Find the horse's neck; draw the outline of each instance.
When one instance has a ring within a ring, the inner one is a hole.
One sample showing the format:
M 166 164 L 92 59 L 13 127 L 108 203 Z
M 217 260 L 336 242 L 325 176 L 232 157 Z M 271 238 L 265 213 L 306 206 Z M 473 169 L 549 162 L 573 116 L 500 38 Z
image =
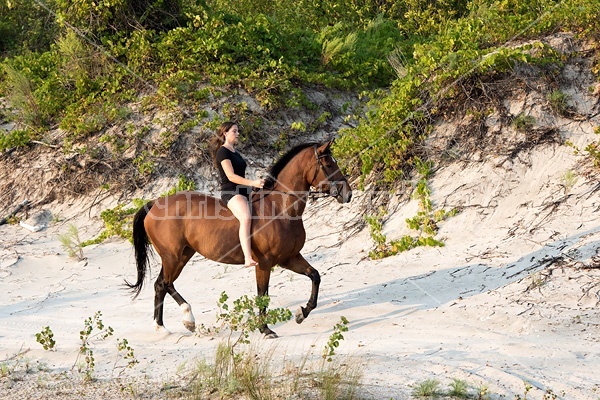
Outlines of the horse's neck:
M 277 180 L 277 189 L 283 192 L 290 194 L 284 202 L 284 208 L 286 209 L 286 213 L 291 216 L 301 216 L 306 206 L 310 185 L 307 180 L 306 170 L 300 166 L 307 164 L 294 160 L 281 171 Z

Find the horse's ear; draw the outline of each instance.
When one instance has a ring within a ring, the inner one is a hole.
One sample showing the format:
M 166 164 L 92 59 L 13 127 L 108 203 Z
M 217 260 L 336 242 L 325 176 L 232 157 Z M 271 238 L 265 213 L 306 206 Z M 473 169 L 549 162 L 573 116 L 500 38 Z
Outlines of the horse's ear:
M 319 148 L 319 153 L 322 154 L 330 152 L 330 148 L 334 141 L 334 139 L 331 139 L 330 141 L 323 145 Z

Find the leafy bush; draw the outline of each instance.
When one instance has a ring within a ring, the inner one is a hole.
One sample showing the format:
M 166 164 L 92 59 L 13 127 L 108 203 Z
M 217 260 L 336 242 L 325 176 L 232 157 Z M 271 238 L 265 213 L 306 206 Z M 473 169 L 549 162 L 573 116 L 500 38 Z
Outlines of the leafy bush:
M 529 115 L 526 115 L 521 113 L 514 118 L 512 122 L 512 126 L 518 131 L 523 132 L 525 132 L 530 129 L 534 126 L 536 121 L 534 117 Z
M 366 24 L 365 28 L 357 31 L 356 27 L 340 22 L 332 26 L 324 28 L 320 33 L 319 38 L 323 48 L 321 58 L 323 64 L 345 79 L 349 79 L 356 84 L 367 86 L 375 85 L 387 86 L 391 83 L 393 76 L 393 71 L 387 60 L 388 56 L 396 47 L 402 39 L 402 35 L 394 22 L 380 16 Z
M 54 40 L 57 30 L 57 26 L 53 15 L 49 13 L 45 7 L 38 1 L 30 0 L 8 1 L 2 0 L 0 3 L 0 56 L 7 54 L 16 54 L 29 51 L 46 51 Z
M 26 145 L 30 142 L 31 138 L 29 130 L 13 130 L 9 132 L 4 132 L 0 131 L 0 151 L 11 148 L 16 147 L 21 147 Z
M 93 2 L 82 0 L 54 0 L 57 18 L 62 26 L 74 27 L 85 35 L 96 39 L 117 32 L 129 32 L 140 28 L 160 30 L 167 30 L 179 25 L 183 19 L 181 4 L 180 0 L 97 0 Z
M 390 184 L 405 177 L 414 167 L 414 158 L 419 156 L 419 145 L 427 138 L 438 103 L 447 101 L 454 95 L 457 82 L 510 70 L 518 63 L 559 63 L 558 56 L 540 43 L 511 47 L 495 45 L 517 35 L 525 37 L 554 29 L 558 24 L 575 23 L 569 14 L 578 6 L 572 3 L 557 5 L 553 2 L 541 3 L 533 1 L 524 3 L 481 1 L 470 3 L 468 13 L 456 20 L 448 20 L 441 31 L 421 43 L 415 42 L 412 46 L 395 50 L 395 58 L 403 63 L 398 69 L 403 73 L 391 85 L 389 92 L 376 91 L 371 93 L 366 115 L 359 118 L 358 127 L 341 130 L 341 139 L 336 142 L 335 153 L 344 160 L 350 173 L 360 174 L 363 182 L 367 179 Z M 401 54 L 413 54 L 405 57 Z
M 108 238 L 115 236 L 132 241 L 132 228 L 131 223 L 134 215 L 145 202 L 144 200 L 138 199 L 133 199 L 133 207 L 125 208 L 125 204 L 118 204 L 115 208 L 102 211 L 100 216 L 104 223 L 105 228 L 96 238 L 82 242 L 81 247 L 89 246 L 89 245 L 101 243 Z
M 444 0 L 437 2 L 424 0 L 361 2 L 354 0 L 319 1 L 315 0 L 242 0 L 234 2 L 222 0 L 99 0 L 95 2 L 53 0 L 55 19 L 34 0 L 0 3 L 0 54 L 10 55 L 0 73 L 0 95 L 11 95 L 10 102 L 17 112 L 15 121 L 28 128 L 31 140 L 41 131 L 57 125 L 68 132 L 68 141 L 76 141 L 101 132 L 117 121 L 122 103 L 136 97 L 141 88 L 158 88 L 152 102 L 168 109 L 206 97 L 206 92 L 198 90 L 198 81 L 211 86 L 213 97 L 224 96 L 232 88 L 241 87 L 257 98 L 266 109 L 304 106 L 299 87 L 315 84 L 357 90 L 369 90 L 366 116 L 354 116 L 359 126 L 343 130 L 335 151 L 361 178 L 390 184 L 406 177 L 414 167 L 414 157 L 422 157 L 420 144 L 428 135 L 439 103 L 455 96 L 457 83 L 510 70 L 518 63 L 559 63 L 557 57 L 537 44 L 512 48 L 503 44 L 514 38 L 524 39 L 568 29 L 590 37 L 600 37 L 600 6 L 596 0 L 473 0 Z M 153 167 L 142 157 L 137 164 L 142 173 L 153 173 Z M 23 136 L 13 143 L 23 145 L 27 137 Z M 34 38 L 42 43 L 36 48 Z

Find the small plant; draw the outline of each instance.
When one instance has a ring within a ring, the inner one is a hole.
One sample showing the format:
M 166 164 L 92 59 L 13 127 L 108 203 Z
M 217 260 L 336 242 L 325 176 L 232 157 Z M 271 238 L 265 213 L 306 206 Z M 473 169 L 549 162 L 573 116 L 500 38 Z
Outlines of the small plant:
M 549 102 L 552 109 L 560 115 L 566 116 L 570 110 L 570 108 L 567 102 L 568 100 L 568 95 L 563 92 L 559 90 L 554 90 L 548 94 L 547 99 Z
M 307 129 L 306 124 L 302 121 L 296 121 L 291 124 L 291 129 L 295 131 L 301 132 L 305 132 Z
M 450 384 L 450 389 L 451 389 L 448 394 L 449 395 L 455 398 L 460 398 L 465 399 L 469 397 L 468 392 L 468 385 L 466 381 L 455 378 L 454 378 L 452 382 Z
M 194 180 L 183 175 L 179 175 L 179 179 L 177 184 L 165 193 L 160 196 L 164 197 L 183 191 L 192 191 L 197 189 L 196 184 Z
M 83 249 L 82 243 L 79 237 L 78 228 L 72 224 L 70 224 L 66 233 L 59 236 L 59 240 L 63 248 L 68 254 L 71 257 L 77 258 L 80 261 L 84 259 Z
M 78 371 L 83 374 L 87 381 L 92 381 L 95 367 L 95 360 L 93 351 L 91 347 L 93 340 L 104 340 L 113 335 L 113 328 L 109 326 L 105 326 L 102 320 L 102 313 L 98 310 L 93 317 L 88 317 L 84 322 L 84 329 L 80 333 L 81 344 L 79 353 L 75 362 L 76 366 L 80 356 L 84 356 L 84 363 L 78 366 Z M 98 331 L 94 333 L 94 328 Z
M 578 179 L 577 175 L 571 170 L 567 170 L 561 179 L 565 189 L 565 192 L 570 192 L 570 191 L 575 185 Z
M 531 280 L 530 284 L 527 288 L 527 290 L 529 290 L 542 287 L 546 282 L 546 277 L 541 273 L 543 272 L 536 272 L 529 275 Z
M 512 126 L 518 131 L 521 132 L 525 132 L 533 127 L 536 121 L 534 117 L 532 116 L 526 115 L 521 113 L 514 118 L 512 122 Z
M 56 343 L 54 339 L 54 334 L 49 326 L 45 326 L 42 331 L 36 334 L 36 341 L 41 344 L 44 350 L 54 350 Z
M 121 373 L 127 368 L 133 368 L 139 362 L 135 356 L 133 348 L 129 344 L 128 339 L 117 339 L 117 357 L 114 364 L 113 369 L 121 368 Z M 126 361 L 126 365 L 119 367 L 116 365 L 122 360 Z
M 3 362 L 3 363 L 0 364 L 0 377 L 4 378 L 5 377 L 9 376 L 11 372 L 11 370 L 8 364 Z
M 342 316 L 339 323 L 337 323 L 334 327 L 333 333 L 329 337 L 328 342 L 324 348 L 323 353 L 323 358 L 330 362 L 332 361 L 332 356 L 335 355 L 335 348 L 339 347 L 340 341 L 344 339 L 342 332 L 348 332 L 348 327 L 349 321 L 343 316 Z
M 263 399 L 274 398 L 271 392 L 272 379 L 269 369 L 269 357 L 258 357 L 257 352 L 251 349 L 247 351 L 237 350 L 239 345 L 250 343 L 249 336 L 251 332 L 258 330 L 266 324 L 275 324 L 279 322 L 289 321 L 292 317 L 291 311 L 282 308 L 267 310 L 270 300 L 269 296 L 257 296 L 251 300 L 247 295 L 234 300 L 232 307 L 228 303 L 229 296 L 223 291 L 217 303 L 219 310 L 216 319 L 222 323 L 221 327 L 230 330 L 227 342 L 218 344 L 213 365 L 203 362 L 198 364 L 191 390 L 199 397 L 203 397 L 206 391 L 213 393 L 218 391 L 221 396 L 240 392 L 244 392 L 252 399 Z M 216 332 L 221 328 L 203 328 L 209 332 Z M 237 340 L 232 340 L 233 332 L 240 332 Z
M 230 332 L 228 343 L 231 343 L 231 339 L 233 332 L 239 332 L 240 334 L 236 341 L 231 345 L 232 349 L 240 343 L 249 344 L 249 334 L 260 329 L 265 325 L 274 324 L 289 321 L 292 317 L 291 310 L 280 308 L 268 310 L 270 299 L 268 296 L 257 296 L 252 300 L 245 295 L 238 299 L 234 300 L 232 309 L 228 304 L 228 296 L 226 292 L 222 292 L 218 302 L 219 311 L 217 318 Z
M 144 176 L 149 175 L 153 173 L 155 168 L 155 163 L 150 160 L 150 155 L 147 151 L 143 151 L 142 153 L 133 160 L 133 164 L 137 167 L 139 174 Z
M 523 382 L 524 386 L 524 393 L 522 398 L 520 395 L 516 395 L 515 398 L 515 400 L 527 400 L 528 396 L 529 391 L 530 392 L 533 387 L 532 385 L 525 381 Z
M 437 246 L 441 247 L 445 244 L 434 237 L 438 230 L 438 223 L 456 215 L 459 211 L 455 209 L 448 211 L 441 209 L 434 211 L 430 197 L 430 190 L 427 184 L 427 180 L 433 172 L 433 166 L 431 162 L 424 162 L 415 158 L 415 164 L 422 177 L 418 182 L 416 187 L 413 193 L 413 197 L 419 201 L 419 210 L 414 217 L 406 219 L 407 226 L 411 229 L 419 231 L 419 235 L 415 237 L 410 235 L 406 235 L 397 240 L 393 240 L 388 243 L 386 236 L 381 232 L 383 226 L 382 219 L 385 214 L 385 208 L 381 209 L 378 215 L 374 216 L 366 216 L 365 218 L 370 228 L 371 236 L 376 244 L 376 248 L 368 253 L 372 259 L 381 259 L 420 246 Z
M 441 394 L 440 383 L 438 380 L 432 379 L 428 379 L 418 384 L 412 389 L 412 395 L 415 397 L 429 397 L 436 396 Z
M 133 207 L 125 208 L 125 204 L 120 204 L 112 209 L 107 209 L 101 212 L 100 216 L 104 223 L 105 228 L 96 238 L 85 241 L 81 244 L 82 248 L 94 244 L 98 244 L 111 237 L 115 236 L 132 241 L 132 232 L 131 223 L 133 216 L 146 202 L 144 199 L 133 199 Z
M 487 385 L 482 383 L 477 389 L 476 394 L 476 399 L 479 400 L 488 400 L 490 397 L 489 389 Z
M 382 207 L 378 215 L 366 215 L 365 220 L 369 226 L 371 237 L 376 243 L 377 248 L 384 247 L 387 241 L 387 237 L 382 233 L 383 225 L 382 219 L 386 212 Z

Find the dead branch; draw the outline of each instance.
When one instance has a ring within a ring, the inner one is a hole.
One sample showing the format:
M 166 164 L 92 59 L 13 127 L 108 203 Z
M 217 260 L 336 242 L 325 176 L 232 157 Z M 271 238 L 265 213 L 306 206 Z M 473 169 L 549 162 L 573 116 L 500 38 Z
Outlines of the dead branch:
M 0 225 L 3 225 L 7 223 L 9 219 L 13 217 L 19 212 L 23 209 L 27 209 L 30 204 L 30 200 L 24 200 L 23 202 L 16 206 L 16 208 L 5 217 L 1 219 L 0 220 Z

